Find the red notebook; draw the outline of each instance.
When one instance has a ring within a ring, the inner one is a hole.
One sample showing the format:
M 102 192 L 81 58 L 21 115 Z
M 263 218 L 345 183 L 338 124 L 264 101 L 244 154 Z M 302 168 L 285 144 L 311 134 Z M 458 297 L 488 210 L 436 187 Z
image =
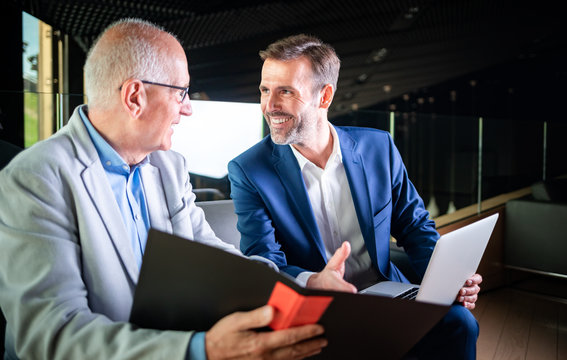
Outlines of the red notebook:
M 278 281 L 275 285 L 268 302 L 275 310 L 274 320 L 268 325 L 274 330 L 278 330 L 301 325 L 317 323 L 325 311 L 332 300 L 331 296 L 305 296 L 298 293 L 289 287 Z

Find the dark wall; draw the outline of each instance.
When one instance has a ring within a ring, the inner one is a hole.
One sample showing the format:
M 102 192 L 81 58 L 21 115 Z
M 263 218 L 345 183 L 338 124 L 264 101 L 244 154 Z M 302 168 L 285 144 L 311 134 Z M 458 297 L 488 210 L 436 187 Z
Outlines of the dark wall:
M 0 41 L 0 45 L 2 49 L 2 56 L 0 56 L 0 69 L 3 69 L 2 74 L 2 81 L 0 84 L 0 139 L 21 147 L 25 146 L 24 145 L 23 102 L 22 55 L 23 51 L 22 36 L 22 15 L 21 10 L 15 9 L 11 4 L 5 5 L 0 13 L 0 33 L 4 35 Z
M 70 36 L 69 39 L 69 67 L 68 71 L 69 91 L 69 108 L 71 113 L 77 105 L 78 106 L 84 103 L 82 95 L 84 91 L 83 86 L 83 69 L 86 58 L 86 54 Z
M 567 91 L 565 84 L 567 80 L 567 46 L 550 49 L 536 56 L 520 58 L 425 88 L 416 89 L 410 93 L 407 101 L 401 96 L 371 107 L 371 109 L 388 111 L 392 105 L 398 111 L 416 111 L 420 113 L 433 113 L 445 115 L 493 117 L 500 118 L 511 118 L 523 120 L 536 120 L 545 117 L 551 121 L 567 121 L 562 108 Z M 455 91 L 456 97 L 452 101 L 451 92 Z M 434 97 L 434 102 L 428 102 L 429 97 Z M 423 104 L 418 103 L 419 97 L 424 100 Z

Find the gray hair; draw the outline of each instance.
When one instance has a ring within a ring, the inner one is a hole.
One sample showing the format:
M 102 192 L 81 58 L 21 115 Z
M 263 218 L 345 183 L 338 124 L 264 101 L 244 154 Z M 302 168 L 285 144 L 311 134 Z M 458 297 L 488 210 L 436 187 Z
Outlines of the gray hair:
M 279 40 L 269 45 L 266 49 L 259 52 L 260 57 L 264 61 L 269 58 L 281 61 L 293 60 L 298 58 L 304 56 L 310 60 L 314 77 L 313 82 L 313 90 L 320 90 L 327 84 L 332 84 L 336 91 L 340 67 L 340 61 L 335 51 L 332 47 L 313 36 L 302 34 L 287 37 Z
M 165 49 L 160 45 L 160 37 L 168 33 L 162 28 L 149 22 L 139 19 L 128 18 L 117 21 L 108 26 L 99 36 L 89 51 L 87 57 L 84 70 L 85 74 L 85 89 L 90 108 L 96 107 L 106 109 L 118 102 L 118 92 L 121 85 L 128 79 L 140 79 L 161 82 L 169 82 L 169 75 L 163 65 L 163 61 Z

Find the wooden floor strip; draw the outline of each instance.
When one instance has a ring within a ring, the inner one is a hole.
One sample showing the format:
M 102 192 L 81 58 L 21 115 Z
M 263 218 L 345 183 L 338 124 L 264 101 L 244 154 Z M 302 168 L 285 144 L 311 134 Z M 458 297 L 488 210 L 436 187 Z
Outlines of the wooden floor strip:
M 483 310 L 478 316 L 476 308 L 473 312 L 479 323 L 480 331 L 479 338 L 477 342 L 477 359 L 482 360 L 493 360 L 498 346 L 508 312 L 509 305 L 508 296 L 508 292 L 497 292 L 495 293 L 488 293 L 481 296 L 478 301 L 480 306 L 478 310 Z
M 557 360 L 557 353 L 558 329 L 557 325 L 558 321 L 558 305 L 552 302 L 539 300 L 535 302 L 535 308 L 534 315 L 530 329 L 529 341 L 527 348 L 526 360 Z
M 564 306 L 559 306 L 558 313 L 558 336 L 557 359 L 567 359 L 567 305 L 562 305 Z
M 502 331 L 495 354 L 495 359 L 525 359 L 527 351 L 527 347 L 529 336 L 529 331 L 534 311 L 534 300 L 526 297 L 518 296 L 510 296 L 509 301 L 510 306 L 504 321 Z
M 567 301 L 511 288 L 503 288 L 480 294 L 477 306 L 473 312 L 479 323 L 480 333 L 477 345 L 477 359 L 482 360 L 567 360 Z

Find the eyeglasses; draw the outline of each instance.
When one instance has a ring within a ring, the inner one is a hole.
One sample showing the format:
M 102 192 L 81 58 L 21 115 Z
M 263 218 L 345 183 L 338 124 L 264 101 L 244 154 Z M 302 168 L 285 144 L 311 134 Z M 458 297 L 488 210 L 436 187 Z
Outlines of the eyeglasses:
M 142 83 L 160 86 L 176 89 L 181 90 L 178 94 L 178 99 L 179 103 L 183 103 L 184 100 L 187 95 L 189 90 L 189 86 L 185 87 L 183 87 L 172 85 L 155 82 L 148 81 L 144 80 L 140 80 Z

